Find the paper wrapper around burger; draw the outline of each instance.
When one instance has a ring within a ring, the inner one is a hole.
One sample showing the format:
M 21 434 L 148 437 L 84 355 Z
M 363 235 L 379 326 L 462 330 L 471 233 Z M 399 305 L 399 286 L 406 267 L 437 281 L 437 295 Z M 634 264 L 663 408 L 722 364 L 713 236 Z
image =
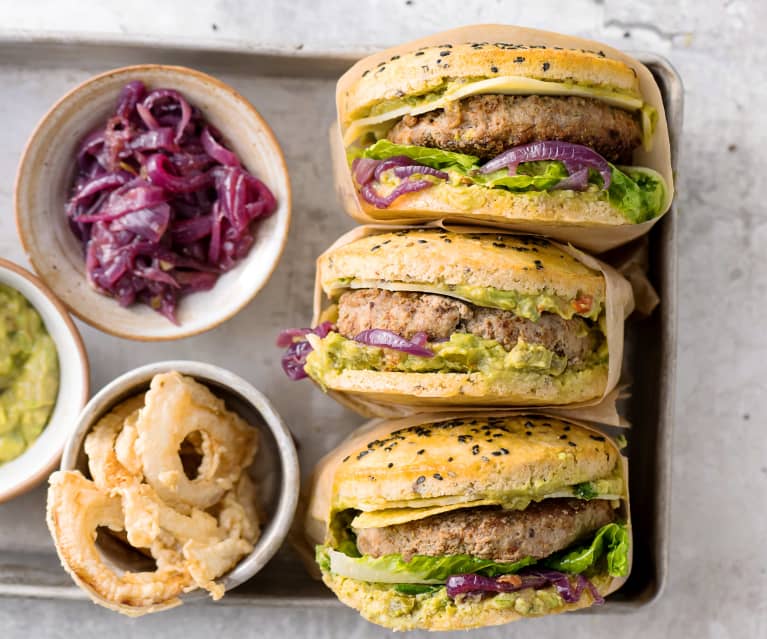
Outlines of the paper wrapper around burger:
M 351 433 L 335 448 L 319 460 L 304 487 L 293 538 L 293 545 L 304 561 L 307 569 L 313 578 L 320 579 L 321 575 L 314 558 L 314 546 L 325 544 L 331 512 L 336 469 L 345 457 L 366 447 L 368 442 L 383 439 L 397 430 L 464 417 L 466 413 L 453 413 L 448 415 L 420 414 L 392 420 L 380 419 L 371 420 Z M 627 580 L 633 564 L 633 541 L 628 490 L 628 459 L 621 453 L 620 458 L 625 488 L 621 508 L 621 515 L 625 516 L 630 539 L 629 570 L 626 576 L 614 578 L 604 594 L 610 594 L 620 588 Z M 471 414 L 472 418 L 493 417 L 503 417 L 529 414 L 544 417 L 552 411 L 526 410 L 491 412 L 475 412 Z M 554 416 L 604 437 L 605 433 L 581 420 L 562 416 L 560 412 Z M 618 445 L 608 436 L 607 440 L 620 452 Z M 303 524 L 303 536 L 299 529 Z
M 341 124 L 343 120 L 342 98 L 352 84 L 360 78 L 364 72 L 395 56 L 404 54 L 419 48 L 449 44 L 456 45 L 468 42 L 506 42 L 524 45 L 586 49 L 603 51 L 606 57 L 622 61 L 637 72 L 640 92 L 645 101 L 658 112 L 658 120 L 651 141 L 651 150 L 637 149 L 634 154 L 634 165 L 652 168 L 662 175 L 668 187 L 662 213 L 666 213 L 670 208 L 674 193 L 674 188 L 668 127 L 660 89 L 648 68 L 634 58 L 618 50 L 590 40 L 538 30 L 504 25 L 476 25 L 451 30 L 379 52 L 360 60 L 339 79 L 336 90 L 337 122 L 330 128 L 330 143 L 335 185 L 344 210 L 360 223 L 418 224 L 440 219 L 467 224 L 484 224 L 514 232 L 535 233 L 564 242 L 568 242 L 595 253 L 599 253 L 624 244 L 647 233 L 662 215 L 641 224 L 609 225 L 566 222 L 546 222 L 530 220 L 511 221 L 500 216 L 484 215 L 482 220 L 470 213 L 437 212 L 427 209 L 398 210 L 396 202 L 386 209 L 378 209 L 361 199 L 354 185 L 342 138 Z M 417 198 L 418 192 L 405 197 Z
M 605 279 L 605 299 L 606 331 L 609 359 L 607 383 L 602 396 L 595 400 L 562 406 L 535 406 L 536 410 L 545 410 L 559 414 L 580 415 L 584 419 L 615 426 L 628 426 L 617 410 L 616 403 L 621 392 L 617 387 L 620 378 L 624 340 L 624 322 L 634 309 L 634 296 L 629 282 L 612 267 L 574 247 L 553 243 L 558 248 L 590 268 L 601 272 Z M 328 390 L 328 394 L 340 403 L 365 417 L 397 418 L 420 412 L 439 412 L 448 411 L 452 413 L 470 412 L 478 410 L 507 410 L 511 407 L 473 399 L 470 405 L 463 406 L 452 404 L 440 405 L 432 402 L 425 409 L 423 399 L 414 396 L 394 398 L 386 393 L 364 393 Z M 342 236 L 317 259 L 312 327 L 319 323 L 325 299 L 321 283 L 320 262 L 323 256 L 342 246 L 368 236 L 410 228 L 406 226 L 367 225 L 357 227 Z M 487 227 L 449 225 L 434 222 L 426 225 L 433 228 L 444 228 L 454 233 L 470 234 L 488 232 Z

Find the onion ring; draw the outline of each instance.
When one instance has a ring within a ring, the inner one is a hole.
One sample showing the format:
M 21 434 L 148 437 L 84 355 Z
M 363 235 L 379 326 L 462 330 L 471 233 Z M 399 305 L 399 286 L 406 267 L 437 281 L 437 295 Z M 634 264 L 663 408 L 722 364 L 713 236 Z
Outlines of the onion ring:
M 58 471 L 51 476 L 47 505 L 47 523 L 63 565 L 78 585 L 86 591 L 95 602 L 128 615 L 135 616 L 180 605 L 179 595 L 190 586 L 190 577 L 186 572 L 167 567 L 151 572 L 126 572 L 119 575 L 103 561 L 96 547 L 96 531 L 101 525 L 116 531 L 123 529 L 121 500 L 102 491 L 78 471 Z
M 231 489 L 244 469 L 252 462 L 257 447 L 257 431 L 236 414 L 227 410 L 223 401 L 215 396 L 208 388 L 175 372 L 155 376 L 145 397 L 145 407 L 140 411 L 136 426 L 138 434 L 136 450 L 142 461 L 143 472 L 147 482 L 156 490 L 161 499 L 173 505 L 184 504 L 204 509 L 208 508 L 220 500 L 226 491 Z M 196 430 L 203 433 L 203 458 L 197 478 L 191 480 L 185 475 L 179 453 L 183 440 Z

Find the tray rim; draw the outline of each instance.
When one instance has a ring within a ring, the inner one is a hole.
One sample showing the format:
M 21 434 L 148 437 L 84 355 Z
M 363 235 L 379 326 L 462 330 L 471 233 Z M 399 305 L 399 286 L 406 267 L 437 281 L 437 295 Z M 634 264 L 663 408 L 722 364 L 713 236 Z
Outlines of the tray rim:
M 52 31 L 41 33 L 0 28 L 0 54 L 8 50 L 47 47 L 53 50 L 108 48 L 118 57 L 123 50 L 168 56 L 210 54 L 213 58 L 205 60 L 206 66 L 216 67 L 234 58 L 251 59 L 266 65 L 270 62 L 280 63 L 278 69 L 253 69 L 253 75 L 332 78 L 360 58 L 380 49 L 380 47 L 299 50 L 292 47 L 250 47 L 242 41 L 206 41 L 199 43 L 177 38 L 162 42 L 138 35 L 116 34 L 77 34 Z M 625 614 L 653 605 L 663 594 L 668 584 L 671 501 L 671 470 L 677 358 L 676 348 L 678 291 L 677 200 L 675 196 L 670 209 L 652 233 L 661 234 L 663 268 L 659 276 L 665 296 L 659 311 L 661 315 L 660 329 L 664 347 L 661 357 L 664 373 L 669 382 L 662 387 L 658 403 L 660 423 L 657 433 L 657 470 L 655 495 L 658 507 L 658 519 L 653 546 L 656 551 L 655 591 L 645 600 L 611 601 L 609 606 L 599 611 L 583 610 L 580 614 Z M 624 50 L 660 76 L 664 84 L 662 88 L 671 144 L 672 167 L 676 181 L 683 116 L 684 93 L 680 75 L 666 57 L 655 52 L 640 50 Z M 326 595 L 291 597 L 259 593 L 248 596 L 232 591 L 218 606 L 338 607 L 342 605 L 328 590 Z M 50 585 L 0 581 L 0 597 L 17 597 L 87 601 L 89 596 L 74 585 Z M 28 62 L 2 59 L 0 66 L 30 66 Z M 301 72 L 303 62 L 318 65 L 318 72 Z M 66 61 L 51 60 L 51 67 L 66 66 Z M 49 557 L 54 553 L 39 553 Z

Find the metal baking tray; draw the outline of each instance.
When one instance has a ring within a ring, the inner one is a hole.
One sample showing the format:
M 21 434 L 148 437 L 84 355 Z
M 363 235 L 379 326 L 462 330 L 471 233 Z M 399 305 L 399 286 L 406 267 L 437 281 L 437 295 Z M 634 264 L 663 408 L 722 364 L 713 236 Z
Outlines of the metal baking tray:
M 221 77 L 249 98 L 272 126 L 284 150 L 293 186 L 293 223 L 286 251 L 270 282 L 253 303 L 226 324 L 206 334 L 172 343 L 150 344 L 130 342 L 106 335 L 79 323 L 92 361 L 92 387 L 96 390 L 125 370 L 159 359 L 193 358 L 228 367 L 253 383 L 271 398 L 296 436 L 303 470 L 307 473 L 318 457 L 364 421 L 323 395 L 310 382 L 291 383 L 282 375 L 274 339 L 281 328 L 304 325 L 310 320 L 315 257 L 354 224 L 339 208 L 333 188 L 326 131 L 334 116 L 334 82 L 357 56 L 308 54 L 297 51 L 231 51 L 201 50 L 179 43 L 124 42 L 0 35 L 0 84 L 5 88 L 0 110 L 0 211 L 0 256 L 27 264 L 13 225 L 11 194 L 17 162 L 27 136 L 49 106 L 75 84 L 95 73 L 115 67 L 148 62 L 192 66 Z M 627 612 L 652 602 L 661 592 L 667 579 L 671 448 L 676 352 L 676 211 L 672 210 L 654 227 L 649 237 L 650 277 L 663 302 L 649 318 L 629 320 L 624 368 L 633 385 L 623 410 L 633 425 L 629 433 L 630 484 L 635 542 L 634 565 L 630 579 L 599 613 Z M 0 595 L 76 599 L 86 598 L 60 567 L 44 523 L 45 485 L 0 507 Z M 222 599 L 223 604 L 288 606 L 341 605 L 323 585 L 310 579 L 296 555 L 287 546 L 259 575 Z M 673 156 L 676 162 L 682 117 L 682 90 L 679 77 L 666 60 L 653 54 L 638 53 L 660 83 L 668 116 Z

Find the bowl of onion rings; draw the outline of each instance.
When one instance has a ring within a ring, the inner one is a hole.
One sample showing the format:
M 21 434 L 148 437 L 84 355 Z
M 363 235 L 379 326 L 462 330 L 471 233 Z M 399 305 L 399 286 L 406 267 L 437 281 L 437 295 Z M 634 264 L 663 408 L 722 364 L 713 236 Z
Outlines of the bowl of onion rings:
M 92 398 L 84 409 L 63 453 L 61 468 L 49 478 L 47 522 L 64 568 L 94 602 L 132 617 L 162 610 L 208 594 L 215 600 L 257 574 L 279 548 L 288 533 L 297 506 L 300 468 L 290 432 L 267 398 L 242 378 L 218 366 L 192 361 L 167 361 L 139 367 L 115 379 Z

